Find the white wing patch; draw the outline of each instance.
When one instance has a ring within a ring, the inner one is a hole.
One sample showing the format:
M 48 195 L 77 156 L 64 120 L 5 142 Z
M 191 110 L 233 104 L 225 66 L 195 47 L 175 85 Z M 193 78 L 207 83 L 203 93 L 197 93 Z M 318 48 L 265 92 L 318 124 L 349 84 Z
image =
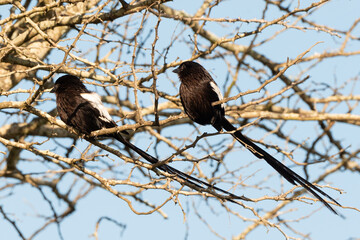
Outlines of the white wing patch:
M 103 104 L 100 97 L 97 93 L 91 92 L 93 93 L 81 93 L 80 95 L 92 105 L 92 107 L 97 108 L 100 113 L 100 119 L 107 122 L 111 122 L 112 120 L 111 116 L 110 115 Z
M 219 100 L 222 100 L 223 98 L 222 94 L 219 88 L 215 82 L 214 81 L 210 81 L 210 84 L 212 88 L 217 95 Z M 223 102 L 220 106 L 223 108 L 225 108 L 225 104 Z

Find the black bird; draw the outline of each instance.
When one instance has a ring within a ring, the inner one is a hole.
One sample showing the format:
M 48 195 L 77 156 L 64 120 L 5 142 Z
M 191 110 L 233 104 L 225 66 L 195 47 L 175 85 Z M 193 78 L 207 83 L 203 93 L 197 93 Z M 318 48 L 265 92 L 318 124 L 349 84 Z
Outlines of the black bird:
M 323 195 L 337 204 L 340 205 L 339 203 L 317 187 L 303 178 L 280 162 L 255 144 L 232 125 L 225 117 L 225 109 L 224 104 L 220 104 L 213 106 L 212 103 L 224 99 L 219 88 L 207 70 L 199 64 L 191 61 L 187 61 L 182 63 L 179 67 L 172 71 L 177 74 L 181 82 L 180 89 L 180 98 L 185 112 L 191 120 L 199 124 L 204 125 L 210 124 L 218 131 L 224 129 L 227 131 L 231 131 L 232 136 L 258 158 L 263 159 L 288 181 L 294 185 L 299 184 L 314 195 L 318 199 L 329 209 L 336 214 L 338 213 L 318 194 Z
M 76 129 L 83 134 L 88 135 L 93 131 L 99 130 L 105 128 L 113 128 L 117 126 L 106 109 L 101 100 L 99 95 L 86 89 L 85 85 L 75 76 L 69 75 L 65 75 L 57 79 L 51 92 L 56 94 L 56 102 L 58 114 L 63 122 Z M 211 189 L 227 194 L 226 199 L 235 203 L 231 198 L 237 199 L 250 200 L 245 197 L 240 197 L 202 181 L 167 165 L 164 164 L 157 167 L 161 170 L 174 175 L 184 180 L 185 184 L 191 188 L 195 188 L 191 185 L 194 185 L 202 190 L 206 190 L 205 186 Z M 159 162 L 159 160 L 135 146 L 122 136 L 120 132 L 116 132 L 111 134 L 105 135 L 105 137 L 112 137 L 137 153 L 147 161 L 153 164 Z

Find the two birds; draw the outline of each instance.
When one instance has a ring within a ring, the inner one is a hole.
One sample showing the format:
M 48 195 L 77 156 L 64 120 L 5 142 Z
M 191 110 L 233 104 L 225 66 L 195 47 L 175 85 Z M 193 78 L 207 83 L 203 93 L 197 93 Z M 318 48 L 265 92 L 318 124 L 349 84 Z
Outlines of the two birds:
M 79 131 L 81 133 L 89 136 L 91 132 L 105 128 L 113 128 L 117 126 L 103 104 L 99 95 L 94 92 L 90 92 L 80 80 L 77 76 L 65 75 L 57 79 L 51 92 L 56 94 L 56 102 L 58 114 L 63 122 Z M 231 199 L 236 199 L 251 200 L 244 197 L 237 196 L 191 176 L 165 164 L 156 167 L 159 169 L 170 174 L 172 174 L 183 180 L 183 183 L 191 188 L 197 188 L 209 192 L 208 189 L 215 190 L 224 193 L 229 197 L 229 201 L 235 202 Z M 125 133 L 116 132 L 111 134 L 105 135 L 105 137 L 112 137 L 134 151 L 150 163 L 154 164 L 159 162 L 159 160 L 135 146 L 121 135 Z
M 213 103 L 223 99 L 220 89 L 206 69 L 196 62 L 188 61 L 182 63 L 178 68 L 173 71 L 177 74 L 181 82 L 180 89 L 180 98 L 185 112 L 193 122 L 203 125 L 211 125 L 218 131 L 225 130 L 231 133 L 233 137 L 258 158 L 263 159 L 288 181 L 294 185 L 299 184 L 321 201 L 327 208 L 336 214 L 338 213 L 319 195 L 322 195 L 340 206 L 340 204 L 320 189 L 312 184 L 284 165 L 265 151 L 259 147 L 234 127 L 225 117 L 225 109 L 224 104 L 213 105 Z M 59 78 L 56 82 L 52 90 L 56 95 L 56 101 L 58 113 L 61 119 L 68 125 L 73 127 L 82 133 L 88 135 L 93 131 L 99 130 L 103 128 L 112 128 L 117 126 L 103 105 L 98 94 L 88 91 L 81 81 L 76 76 L 66 75 Z M 237 196 L 200 180 L 164 164 L 158 167 L 161 170 L 175 175 L 183 180 L 185 184 L 192 188 L 196 187 L 203 190 L 207 188 L 227 194 L 229 201 L 235 202 L 231 199 L 236 198 L 249 201 L 251 199 L 241 196 Z M 118 132 L 106 136 L 114 138 L 137 153 L 146 160 L 153 164 L 158 162 L 158 160 L 129 142 Z

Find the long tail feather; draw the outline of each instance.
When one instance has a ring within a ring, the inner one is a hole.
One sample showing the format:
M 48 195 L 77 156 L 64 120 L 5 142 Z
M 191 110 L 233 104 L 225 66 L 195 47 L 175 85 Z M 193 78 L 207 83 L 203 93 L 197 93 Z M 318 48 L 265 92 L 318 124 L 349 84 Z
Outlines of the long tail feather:
M 223 193 L 234 199 L 241 199 L 247 201 L 252 201 L 252 200 L 243 196 L 238 196 L 231 193 L 222 189 L 207 183 L 180 171 L 172 167 L 165 164 L 158 167 L 159 169 L 168 173 L 171 174 L 175 175 L 180 178 L 185 182 L 188 187 L 193 188 L 191 185 L 193 185 L 201 189 L 206 190 L 205 186 L 209 189 L 218 191 Z M 129 142 L 119 134 L 115 134 L 114 137 L 115 138 L 126 146 L 133 150 L 134 151 L 146 160 L 151 163 L 154 164 L 159 162 L 159 160 L 150 155 Z M 226 199 L 230 201 L 234 203 L 238 203 L 230 199 Z
M 245 147 L 253 153 L 257 157 L 266 161 L 270 165 L 289 182 L 295 185 L 298 183 L 315 196 L 319 200 L 330 210 L 336 214 L 338 214 L 319 194 L 323 195 L 332 201 L 341 206 L 338 202 L 331 197 L 320 189 L 309 182 L 287 167 L 279 161 L 262 149 L 255 144 L 249 139 L 245 136 L 239 131 L 236 131 L 236 129 L 224 116 L 221 123 L 223 128 L 227 131 L 233 131 L 232 136 Z

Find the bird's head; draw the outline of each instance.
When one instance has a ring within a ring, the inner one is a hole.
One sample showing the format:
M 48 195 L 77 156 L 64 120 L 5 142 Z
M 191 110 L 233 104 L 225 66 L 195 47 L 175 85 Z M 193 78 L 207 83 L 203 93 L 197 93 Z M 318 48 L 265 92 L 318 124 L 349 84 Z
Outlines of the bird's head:
M 187 61 L 182 63 L 181 63 L 179 67 L 173 70 L 173 72 L 177 74 L 181 77 L 181 76 L 189 74 L 193 74 L 197 72 L 206 70 L 199 64 L 195 62 L 191 61 Z
M 64 75 L 57 79 L 52 90 L 49 92 L 57 94 L 64 91 L 69 90 L 83 92 L 87 92 L 86 88 L 79 78 L 75 76 L 69 75 Z
M 195 62 L 191 61 L 187 61 L 182 63 L 179 67 L 173 70 L 173 72 L 177 74 L 179 78 L 182 83 L 187 82 L 191 82 L 198 81 L 196 82 L 210 81 L 212 78 L 206 69 L 199 64 Z

